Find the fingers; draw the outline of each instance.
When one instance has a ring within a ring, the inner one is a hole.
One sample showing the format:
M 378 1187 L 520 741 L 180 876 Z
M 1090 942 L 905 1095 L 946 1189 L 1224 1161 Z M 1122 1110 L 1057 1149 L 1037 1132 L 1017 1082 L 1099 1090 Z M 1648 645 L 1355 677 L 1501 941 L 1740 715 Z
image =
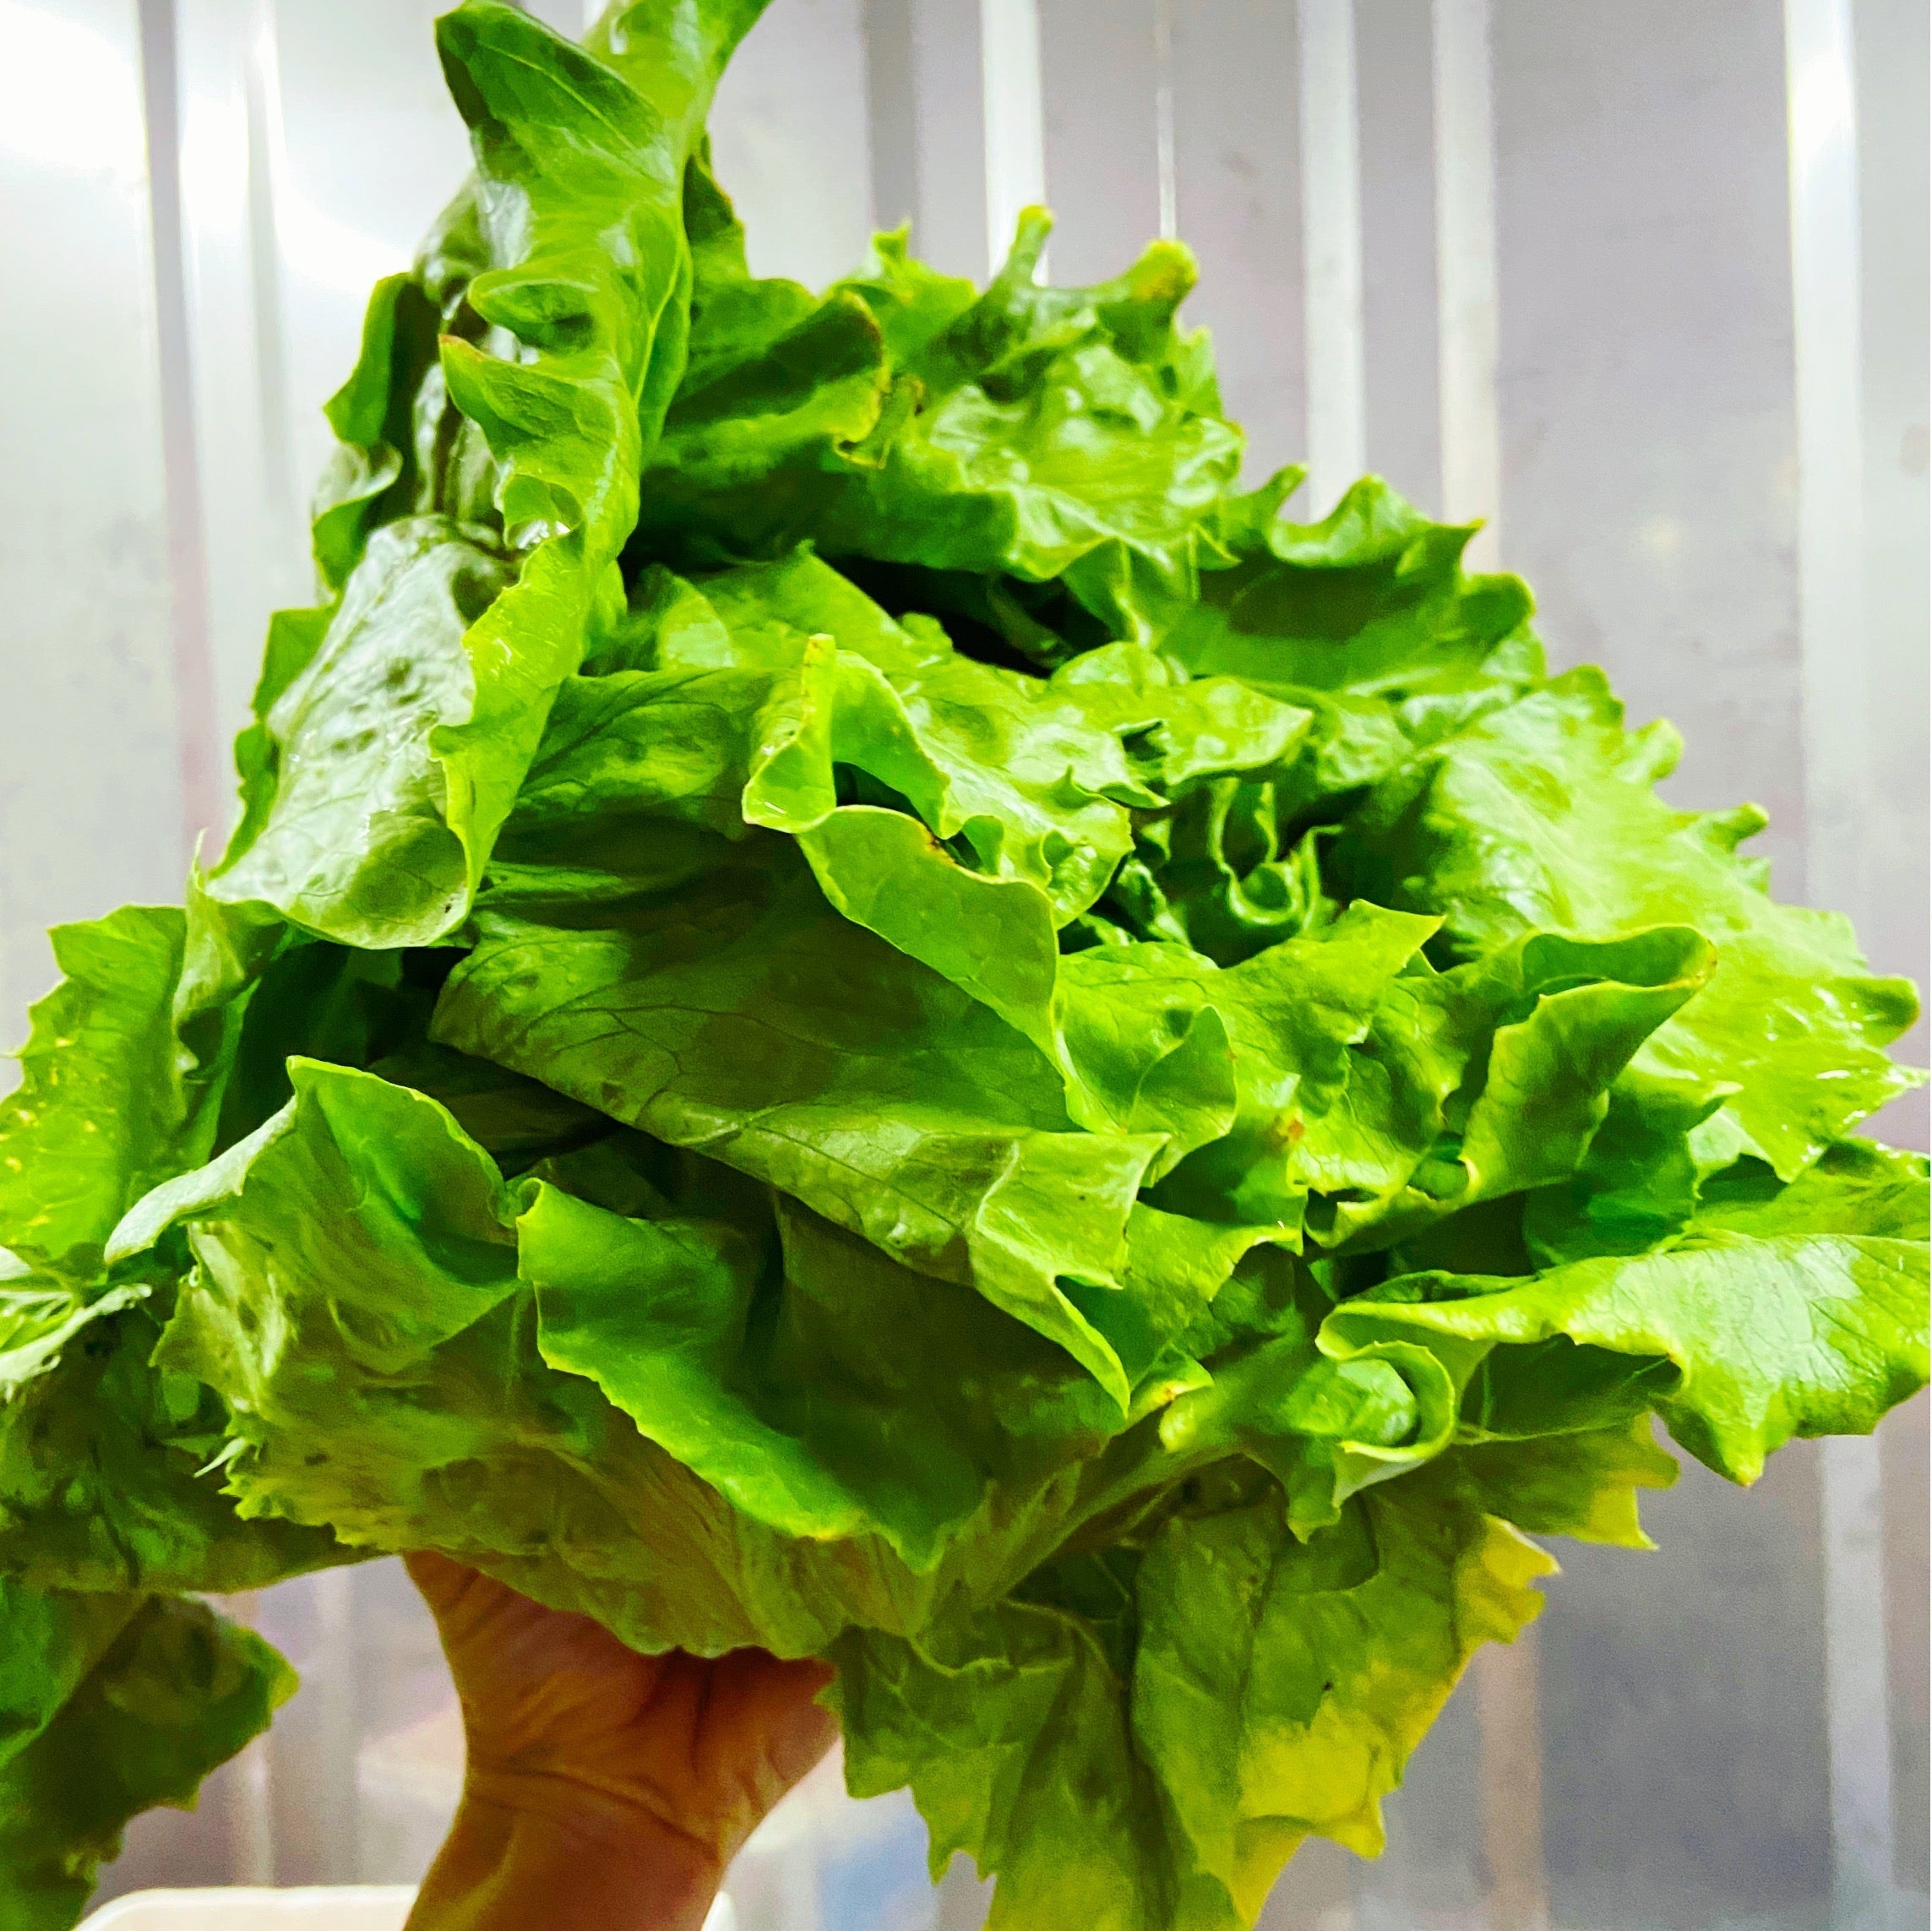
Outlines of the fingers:
M 819 1764 L 838 1738 L 840 1729 L 837 1716 L 814 1699 L 796 1708 L 788 1721 L 774 1730 L 771 1743 L 771 1765 L 784 1790 L 791 1788 Z
M 760 1812 L 806 1775 L 827 1753 L 838 1734 L 838 1718 L 817 1699 L 836 1675 L 832 1667 L 818 1659 L 781 1660 L 761 1650 L 732 1651 L 712 1664 L 707 1700 L 710 1734 L 702 1740 L 706 1753 L 721 1760 L 720 1769 L 734 1758 L 744 1767 L 756 1766 L 755 1787 Z
M 728 1652 L 713 1666 L 730 1688 L 730 1694 L 749 1708 L 774 1719 L 791 1711 L 816 1706 L 814 1700 L 837 1676 L 834 1666 L 819 1658 L 781 1659 L 761 1649 L 743 1649 Z
M 733 1847 L 776 1801 L 824 1757 L 838 1734 L 837 1717 L 818 1700 L 836 1673 L 820 1659 L 782 1660 L 760 1649 L 742 1649 L 710 1660 L 678 1651 L 648 1656 L 633 1651 L 590 1617 L 547 1608 L 471 1567 L 432 1551 L 406 1556 L 407 1569 L 434 1614 L 463 1705 L 472 1771 L 540 1771 L 595 1788 L 630 1793 L 699 1841 Z
M 421 1551 L 405 1553 L 402 1558 L 408 1574 L 434 1613 L 440 1616 L 445 1607 L 454 1608 L 471 1583 L 478 1577 L 479 1572 L 434 1551 Z
M 456 1669 L 487 1630 L 493 1629 L 500 1639 L 506 1624 L 513 1619 L 541 1617 L 550 1613 L 481 1571 L 434 1552 L 421 1551 L 404 1556 L 406 1569 L 432 1611 L 446 1656 Z

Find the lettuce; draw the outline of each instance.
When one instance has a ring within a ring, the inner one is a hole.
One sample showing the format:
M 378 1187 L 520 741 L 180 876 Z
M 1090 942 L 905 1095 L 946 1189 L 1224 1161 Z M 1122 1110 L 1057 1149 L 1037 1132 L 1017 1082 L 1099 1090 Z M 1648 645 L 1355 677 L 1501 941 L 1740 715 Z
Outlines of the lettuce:
M 106 1591 L 32 1591 L 0 1581 L 0 1925 L 7 1931 L 65 1931 L 84 1908 L 98 1862 L 116 1853 L 127 1818 L 153 1805 L 191 1806 L 201 1779 L 266 1727 L 274 1710 L 295 1690 L 295 1674 L 266 1643 L 197 1602 L 177 1596 Z
M 1308 1835 L 1375 1852 L 1381 1801 L 1474 1650 L 1535 1615 L 1547 1535 L 1646 1547 L 1636 1499 L 1676 1473 L 1653 1428 L 1740 1482 L 1791 1438 L 1869 1428 L 1927 1378 L 1927 1162 L 1853 1136 L 1911 1078 L 1885 1055 L 1915 1010 L 1909 986 L 1869 976 L 1842 920 L 1777 906 L 1741 846 L 1761 816 L 1675 812 L 1653 791 L 1678 749 L 1665 726 L 1631 733 L 1596 672 L 1547 674 L 1522 584 L 1462 569 L 1470 530 L 1433 524 L 1371 477 L 1316 525 L 1286 515 L 1293 471 L 1244 495 L 1205 340 L 1176 325 L 1193 266 L 1170 242 L 1095 289 L 1039 286 L 1040 213 L 984 291 L 922 268 L 898 235 L 825 296 L 754 277 L 702 135 L 711 88 L 759 0 L 635 0 L 575 48 L 498 0 L 465 0 L 438 35 L 478 167 L 409 273 L 376 289 L 313 525 L 324 606 L 277 616 L 238 764 L 239 829 L 176 910 L 133 907 L 54 935 L 65 982 L 36 1009 L 0 1153 L 0 1924 L 68 1925 L 134 1810 L 183 1800 L 288 1689 L 280 1662 L 192 1600 L 382 1551 L 438 1548 L 650 1649 L 828 1656 L 856 1791 L 912 1787 L 939 1868 L 956 1851 L 994 1874 L 1001 1931 L 1234 1931 Z

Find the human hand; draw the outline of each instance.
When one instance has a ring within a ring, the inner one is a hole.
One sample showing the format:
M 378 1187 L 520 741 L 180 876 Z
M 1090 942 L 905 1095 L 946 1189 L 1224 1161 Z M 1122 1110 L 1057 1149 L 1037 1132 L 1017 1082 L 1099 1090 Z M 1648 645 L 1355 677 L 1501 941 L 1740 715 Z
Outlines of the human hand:
M 817 1661 L 783 1662 L 762 1651 L 743 1649 L 709 1662 L 682 1652 L 640 1656 L 588 1618 L 551 1610 L 441 1555 L 407 1557 L 408 1569 L 435 1615 L 462 1706 L 468 1752 L 464 1790 L 456 1819 L 408 1920 L 408 1931 L 699 1931 L 730 1859 L 770 1807 L 825 1754 L 836 1734 L 836 1720 L 814 1700 L 834 1673 Z

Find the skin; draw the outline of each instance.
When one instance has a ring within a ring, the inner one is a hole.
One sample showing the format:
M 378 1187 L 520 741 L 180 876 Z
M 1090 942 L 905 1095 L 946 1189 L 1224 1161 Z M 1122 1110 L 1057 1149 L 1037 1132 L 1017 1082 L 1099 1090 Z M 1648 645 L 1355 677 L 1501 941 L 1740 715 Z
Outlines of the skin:
M 836 1735 L 835 1719 L 814 1700 L 833 1673 L 818 1661 L 783 1662 L 761 1651 L 737 1651 L 718 1658 L 636 1655 L 590 1619 L 546 1608 L 476 1571 L 433 1553 L 407 1558 L 410 1572 L 435 1615 L 461 1703 L 468 1749 L 464 1794 L 449 1833 L 422 1886 L 406 1931 L 699 1931 L 731 1858 L 774 1803 L 823 1757 Z

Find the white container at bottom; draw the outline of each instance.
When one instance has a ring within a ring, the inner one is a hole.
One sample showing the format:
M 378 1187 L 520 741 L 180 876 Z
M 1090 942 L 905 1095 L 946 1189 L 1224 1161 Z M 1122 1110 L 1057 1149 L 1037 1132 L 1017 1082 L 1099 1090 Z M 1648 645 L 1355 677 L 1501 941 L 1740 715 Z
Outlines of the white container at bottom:
M 349 1886 L 288 1889 L 241 1888 L 149 1890 L 117 1899 L 84 1921 L 79 1931 L 401 1931 L 416 1893 L 414 1886 Z M 705 1931 L 737 1931 L 729 1901 L 721 1899 L 705 1923 Z
M 415 1887 L 389 1885 L 278 1889 L 248 1887 L 141 1891 L 117 1899 L 85 1920 L 80 1931 L 400 1931 L 416 1896 Z

